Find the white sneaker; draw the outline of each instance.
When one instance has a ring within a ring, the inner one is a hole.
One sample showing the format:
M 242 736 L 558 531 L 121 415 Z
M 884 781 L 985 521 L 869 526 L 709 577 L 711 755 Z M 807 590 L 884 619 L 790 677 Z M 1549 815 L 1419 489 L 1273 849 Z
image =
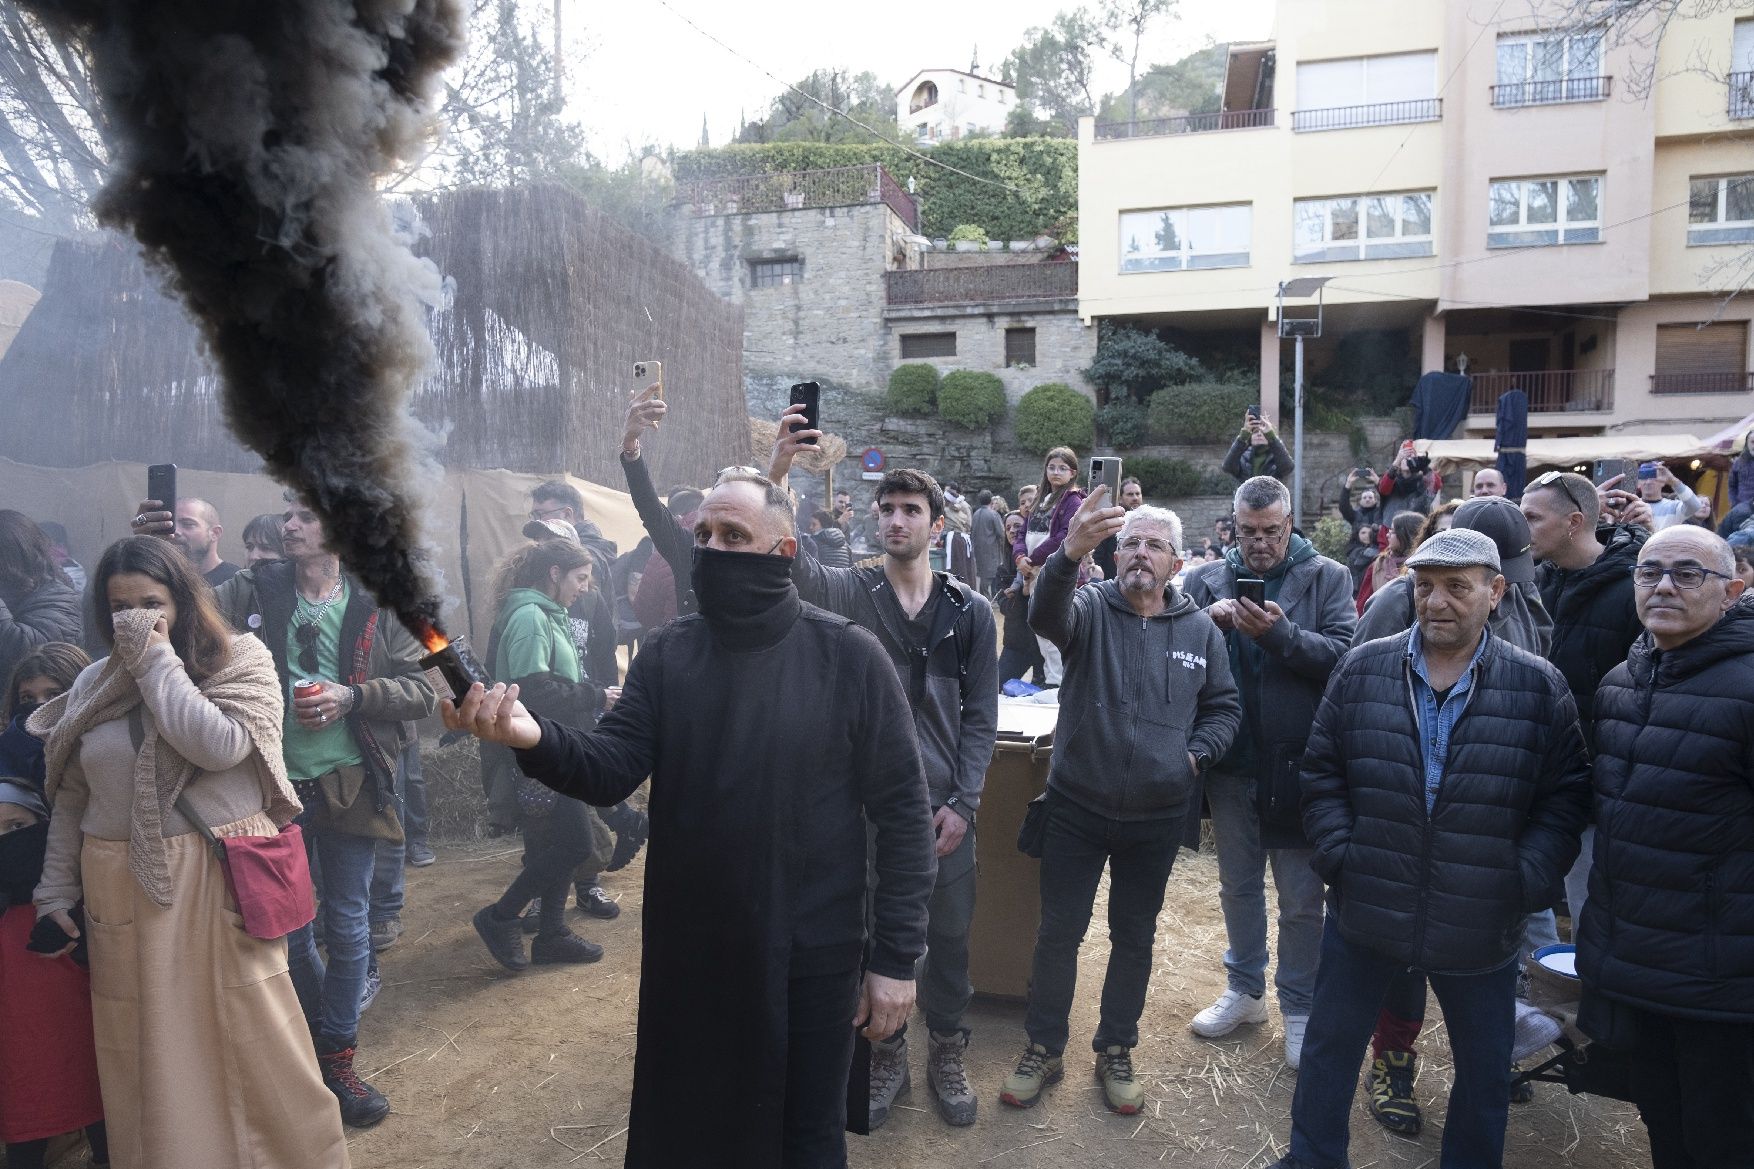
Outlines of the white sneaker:
M 1207 1038 L 1217 1038 L 1229 1034 L 1240 1025 L 1265 1022 L 1268 1015 L 1268 1008 L 1263 996 L 1247 996 L 1228 988 L 1212 1005 L 1198 1013 L 1191 1022 L 1192 1032 Z
M 1286 1065 L 1294 1071 L 1299 1069 L 1305 1033 L 1309 1019 L 1309 1015 L 1294 1015 L 1286 1014 L 1282 1019 L 1284 1034 Z

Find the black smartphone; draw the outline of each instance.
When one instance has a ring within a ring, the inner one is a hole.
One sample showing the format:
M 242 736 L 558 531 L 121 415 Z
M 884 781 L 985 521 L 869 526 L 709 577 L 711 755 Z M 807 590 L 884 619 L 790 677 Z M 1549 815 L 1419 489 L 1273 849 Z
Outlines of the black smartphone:
M 1261 407 L 1257 404 L 1252 404 L 1247 407 L 1247 413 L 1250 418 L 1259 420 L 1261 417 Z
M 804 423 L 802 429 L 821 430 L 820 401 L 820 386 L 815 380 L 794 384 L 791 388 L 791 405 L 801 404 L 805 406 Z M 801 441 L 810 445 L 816 445 L 819 440 L 813 438 Z
M 1629 471 L 1628 460 L 1622 459 L 1600 459 L 1595 462 L 1593 470 L 1593 481 L 1598 487 L 1617 476 L 1625 477 Z
M 1122 460 L 1118 457 L 1093 457 L 1089 460 L 1088 481 L 1089 491 L 1093 493 L 1099 484 L 1108 486 L 1108 493 L 1104 505 L 1113 506 L 1117 504 L 1120 484 L 1122 477 Z
M 1256 606 L 1264 609 L 1266 603 L 1265 590 L 1266 583 L 1263 579 L 1249 578 L 1237 578 L 1235 584 L 1236 594 L 1239 599 L 1247 599 Z
M 158 464 L 149 466 L 147 470 L 147 491 L 146 498 L 158 501 L 160 509 L 174 514 L 176 509 L 177 491 L 177 466 L 173 464 Z

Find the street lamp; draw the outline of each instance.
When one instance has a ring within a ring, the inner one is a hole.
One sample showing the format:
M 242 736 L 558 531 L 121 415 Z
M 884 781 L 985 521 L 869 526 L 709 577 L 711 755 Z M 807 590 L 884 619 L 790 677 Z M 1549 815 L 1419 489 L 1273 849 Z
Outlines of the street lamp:
M 1305 277 L 1281 282 L 1277 290 L 1278 336 L 1282 339 L 1289 337 L 1295 340 L 1294 374 L 1294 466 L 1292 490 L 1294 527 L 1301 527 L 1302 489 L 1304 466 L 1303 422 L 1304 408 L 1304 365 L 1303 342 L 1306 337 L 1320 337 L 1322 332 L 1323 290 L 1330 277 Z M 1314 315 L 1291 318 L 1285 316 L 1285 300 L 1288 296 L 1295 299 L 1315 296 Z

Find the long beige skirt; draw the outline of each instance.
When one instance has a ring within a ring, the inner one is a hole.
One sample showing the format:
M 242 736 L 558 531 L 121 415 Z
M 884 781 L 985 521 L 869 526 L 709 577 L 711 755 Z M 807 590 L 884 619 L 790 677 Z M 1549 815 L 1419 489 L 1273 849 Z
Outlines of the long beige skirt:
M 311 1038 L 289 975 L 285 940 L 261 941 L 245 933 L 218 861 L 198 834 L 166 839 L 173 905 L 162 909 L 147 898 L 127 868 L 127 842 L 85 838 L 82 855 L 98 1067 L 113 1164 L 118 1169 L 348 1169 L 349 1160 L 336 1100 L 322 1082 Z M 261 815 L 216 830 L 220 835 L 273 834 L 273 823 Z

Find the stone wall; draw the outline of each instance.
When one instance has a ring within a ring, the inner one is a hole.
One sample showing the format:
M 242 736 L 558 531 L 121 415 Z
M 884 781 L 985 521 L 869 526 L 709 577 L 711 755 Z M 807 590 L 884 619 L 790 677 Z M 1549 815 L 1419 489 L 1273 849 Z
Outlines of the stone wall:
M 928 360 L 942 373 L 963 369 L 995 373 L 1002 379 L 1012 406 L 1030 388 L 1048 382 L 1065 382 L 1094 399 L 1094 390 L 1085 382 L 1081 371 L 1091 363 L 1095 355 L 1096 329 L 1081 322 L 1074 300 L 1046 300 L 977 305 L 913 306 L 890 308 L 885 316 L 888 333 L 886 356 L 890 370 L 902 362 L 902 337 L 910 333 L 956 333 L 956 356 Z M 1008 368 L 1005 363 L 1006 329 L 1023 327 L 1035 329 L 1035 364 Z

